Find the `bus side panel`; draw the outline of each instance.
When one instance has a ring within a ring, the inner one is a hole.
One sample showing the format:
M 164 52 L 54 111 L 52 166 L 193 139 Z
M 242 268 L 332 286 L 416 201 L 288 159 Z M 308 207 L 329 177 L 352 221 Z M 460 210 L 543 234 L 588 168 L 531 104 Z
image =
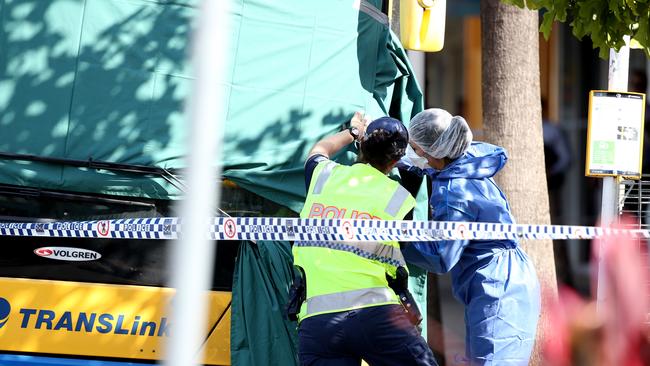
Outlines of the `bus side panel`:
M 167 315 L 167 307 L 174 294 L 174 289 L 154 287 L 99 284 L 73 282 L 6 278 L 0 277 L 0 350 L 15 352 L 56 354 L 131 359 L 158 360 L 165 356 L 160 347 L 173 331 L 173 322 Z M 210 330 L 229 325 L 224 323 L 231 299 L 231 292 L 209 292 L 210 309 L 205 330 L 206 339 Z M 220 360 L 229 359 L 230 338 L 224 332 L 224 338 L 215 341 L 226 354 L 215 356 Z M 221 323 L 215 328 L 215 323 L 221 319 Z
M 213 365 L 229 365 L 231 361 L 230 358 L 230 343 L 231 307 L 229 306 L 223 317 L 216 325 L 215 329 L 210 333 L 206 342 L 203 348 L 205 363 Z

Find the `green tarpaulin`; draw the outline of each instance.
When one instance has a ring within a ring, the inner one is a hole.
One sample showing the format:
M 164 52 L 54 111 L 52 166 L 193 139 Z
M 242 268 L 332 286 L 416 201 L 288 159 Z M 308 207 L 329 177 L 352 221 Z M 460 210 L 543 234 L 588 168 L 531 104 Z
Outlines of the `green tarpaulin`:
M 353 7 L 353 1 L 276 1 L 270 6 L 268 0 L 239 2 L 234 15 L 236 31 L 233 36 L 236 41 L 228 113 L 225 146 L 226 151 L 225 174 L 247 189 L 280 202 L 297 211 L 301 209 L 304 196 L 304 179 L 302 168 L 306 154 L 313 144 L 322 136 L 336 131 L 350 118 L 355 110 L 363 110 L 371 116 L 391 115 L 406 120 L 422 108 L 421 95 L 408 67 L 405 54 L 382 20 L 388 21 L 377 9 L 381 9 L 381 1 L 362 2 L 361 9 L 368 9 L 370 15 Z
M 289 288 L 293 275 L 291 248 L 287 242 L 258 242 L 257 244 L 245 243 L 240 246 L 233 284 L 231 339 L 231 357 L 233 365 L 297 365 L 298 350 L 296 324 L 288 320 L 284 314 L 284 306 L 287 302 Z
M 195 0 L 176 1 L 128 0 L 0 0 L 0 151 L 48 157 L 153 166 L 168 169 L 183 169 L 184 133 L 183 103 L 193 78 L 186 57 L 192 20 L 196 15 Z M 252 191 L 298 211 L 304 195 L 301 166 L 305 153 L 319 137 L 337 130 L 356 110 L 365 110 L 371 117 L 389 114 L 406 120 L 421 107 L 421 96 L 399 43 L 389 34 L 379 0 L 361 2 L 361 11 L 354 7 L 354 1 L 238 1 L 232 1 L 231 45 L 223 54 L 234 61 L 229 80 L 224 145 L 224 174 Z M 0 183 L 55 189 L 158 198 L 177 198 L 180 193 L 161 179 L 19 161 L 0 159 Z
M 196 16 L 198 0 L 0 0 L 0 152 L 67 159 L 141 165 L 169 169 L 182 169 L 185 132 L 183 105 L 193 78 L 186 56 L 192 21 Z M 233 62 L 227 78 L 227 110 L 222 119 L 226 129 L 223 144 L 223 174 L 244 188 L 298 212 L 305 196 L 302 165 L 307 151 L 320 138 L 335 131 L 359 109 L 376 118 L 387 114 L 405 121 L 422 109 L 422 97 L 404 52 L 397 39 L 389 30 L 380 0 L 344 1 L 288 0 L 232 0 L 231 44 L 222 54 Z M 239 254 L 233 289 L 232 352 L 234 365 L 293 364 L 295 349 L 295 331 L 290 324 L 279 318 L 279 305 L 286 295 L 290 256 L 286 243 L 254 247 L 245 244 Z M 0 184 L 176 200 L 181 194 L 165 180 L 155 177 L 0 158 Z M 346 163 L 355 157 L 350 150 L 337 158 Z
M 191 79 L 186 55 L 191 20 L 195 15 L 194 1 L 93 0 L 0 0 L 0 151 L 56 158 L 87 160 L 177 168 L 182 166 L 184 129 L 183 104 Z M 2 159 L 0 163 L 0 183 L 23 185 L 32 187 L 158 198 L 175 198 L 179 194 L 161 179 L 50 165 Z

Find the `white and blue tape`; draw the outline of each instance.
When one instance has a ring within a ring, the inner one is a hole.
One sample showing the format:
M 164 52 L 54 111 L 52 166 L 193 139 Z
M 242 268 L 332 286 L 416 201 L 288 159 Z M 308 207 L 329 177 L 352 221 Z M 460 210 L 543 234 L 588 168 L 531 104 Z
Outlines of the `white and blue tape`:
M 500 239 L 591 239 L 608 235 L 625 235 L 637 238 L 650 238 L 650 230 L 629 230 L 582 226 L 537 225 L 425 221 L 354 220 L 334 219 L 313 219 L 254 217 L 218 217 L 210 220 L 208 234 L 210 239 L 219 240 L 243 240 L 328 241 L 432 241 L 466 239 L 475 240 Z M 0 223 L 0 236 L 135 239 L 175 239 L 181 236 L 182 226 L 178 218 L 140 218 L 134 219 L 64 222 L 30 223 Z

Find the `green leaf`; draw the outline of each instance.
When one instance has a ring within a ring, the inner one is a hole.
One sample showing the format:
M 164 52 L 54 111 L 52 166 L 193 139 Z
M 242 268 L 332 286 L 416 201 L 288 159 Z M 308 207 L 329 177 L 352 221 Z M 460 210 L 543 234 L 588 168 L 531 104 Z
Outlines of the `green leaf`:
M 525 6 L 531 9 L 543 9 L 543 19 L 540 25 L 540 30 L 548 40 L 554 20 L 562 22 L 568 22 L 575 37 L 581 39 L 586 36 L 590 38 L 594 48 L 598 48 L 600 57 L 607 58 L 611 47 L 617 50 L 624 45 L 623 36 L 632 35 L 644 48 L 646 55 L 650 56 L 650 0 L 502 0 L 503 2 L 521 7 Z
M 542 23 L 540 27 L 540 30 L 543 34 L 545 39 L 548 40 L 552 29 L 554 18 L 555 20 L 555 11 L 549 11 L 544 14 Z
M 605 47 L 600 47 L 599 50 L 599 57 L 602 59 L 608 59 L 609 55 L 609 48 Z
M 637 2 L 634 0 L 625 0 L 625 2 L 628 8 L 629 8 L 631 12 L 634 16 L 638 16 L 639 14 L 637 8 Z
M 635 17 L 639 16 L 637 3 L 633 1 L 625 0 L 626 13 L 627 12 L 631 17 Z
M 621 0 L 610 0 L 609 2 L 608 0 L 608 5 L 609 13 L 614 15 L 615 16 L 619 19 L 621 19 L 621 14 L 623 10 L 622 7 Z
M 559 0 L 554 3 L 554 9 L 556 13 L 557 20 L 561 21 L 562 22 L 566 21 L 567 16 L 568 0 Z
M 583 23 L 579 21 L 577 19 L 573 21 L 570 24 L 572 28 L 572 32 L 577 39 L 581 39 L 586 35 L 586 31 L 584 29 Z
M 650 19 L 647 17 L 640 17 L 638 20 L 638 27 L 635 33 L 633 38 L 638 41 L 641 46 L 643 46 L 646 53 L 650 52 Z

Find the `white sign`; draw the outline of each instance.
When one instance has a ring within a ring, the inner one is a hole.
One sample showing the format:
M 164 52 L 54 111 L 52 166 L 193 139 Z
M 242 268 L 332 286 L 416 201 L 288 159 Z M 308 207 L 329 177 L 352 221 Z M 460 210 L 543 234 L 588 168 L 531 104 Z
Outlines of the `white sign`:
M 640 93 L 634 93 L 603 91 L 590 91 L 590 97 L 589 120 L 587 142 L 586 176 L 620 176 L 640 178 L 642 157 L 645 95 Z

